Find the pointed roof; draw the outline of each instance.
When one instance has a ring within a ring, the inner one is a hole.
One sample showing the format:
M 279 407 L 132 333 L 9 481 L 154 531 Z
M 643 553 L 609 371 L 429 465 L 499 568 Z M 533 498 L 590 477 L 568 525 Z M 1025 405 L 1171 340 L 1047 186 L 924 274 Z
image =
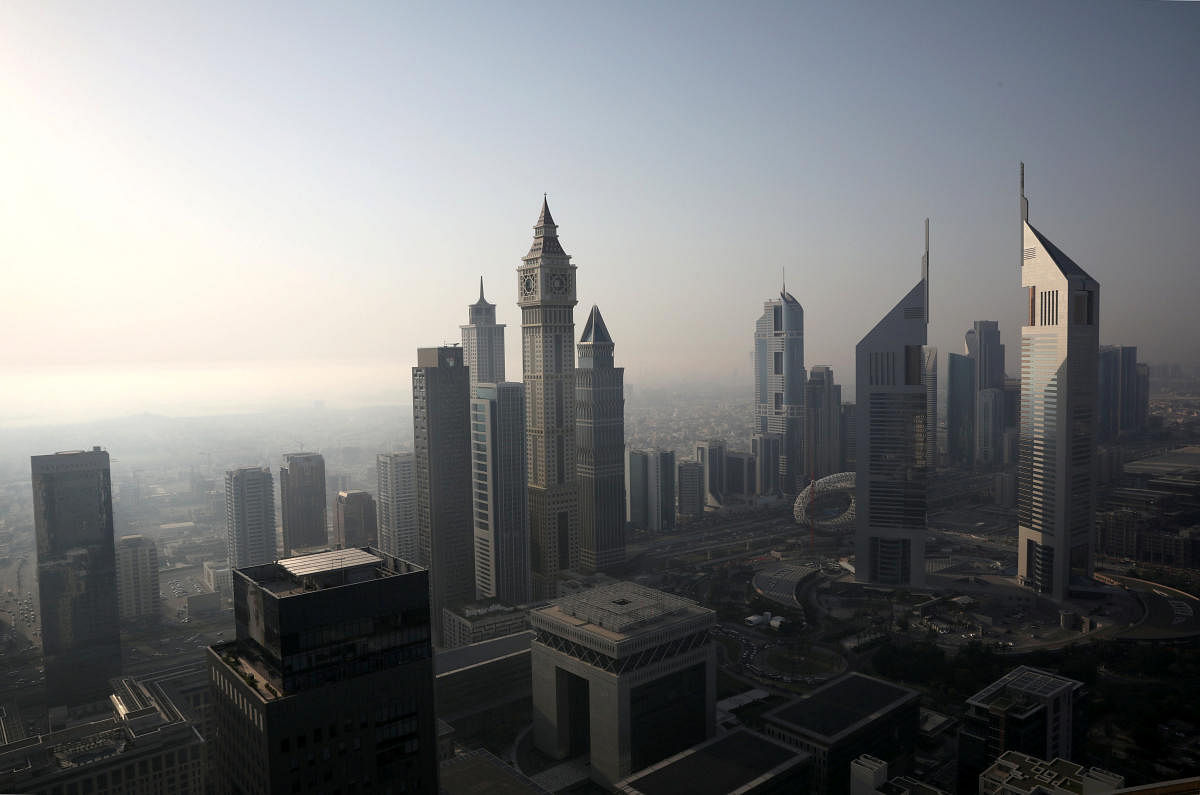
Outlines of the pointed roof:
M 494 306 L 486 301 L 484 294 L 483 279 L 481 275 L 480 279 L 479 296 L 478 301 L 471 306 Z
M 567 256 L 557 238 L 557 227 L 549 210 L 546 196 L 544 193 L 543 202 L 537 223 L 534 228 L 535 232 L 533 243 L 525 259 L 540 256 Z
M 1064 275 L 1078 275 L 1091 279 L 1090 275 L 1027 221 L 1024 223 L 1033 234 L 1049 256 L 1059 268 Z
M 544 192 L 543 203 L 536 227 L 555 226 L 555 223 L 549 210 L 548 205 L 547 196 Z
M 588 317 L 580 342 L 595 344 L 614 344 L 602 317 L 597 305 L 593 305 Z

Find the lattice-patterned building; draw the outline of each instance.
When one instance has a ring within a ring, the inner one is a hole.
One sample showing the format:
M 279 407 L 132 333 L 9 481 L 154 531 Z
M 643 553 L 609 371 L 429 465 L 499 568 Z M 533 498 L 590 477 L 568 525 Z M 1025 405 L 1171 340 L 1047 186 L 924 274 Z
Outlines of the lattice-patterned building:
M 559 759 L 590 753 L 591 778 L 604 787 L 714 735 L 716 654 L 710 633 L 717 615 L 695 602 L 631 583 L 615 583 L 568 596 L 529 614 L 535 636 L 531 652 L 534 716 L 534 742 L 542 752 Z

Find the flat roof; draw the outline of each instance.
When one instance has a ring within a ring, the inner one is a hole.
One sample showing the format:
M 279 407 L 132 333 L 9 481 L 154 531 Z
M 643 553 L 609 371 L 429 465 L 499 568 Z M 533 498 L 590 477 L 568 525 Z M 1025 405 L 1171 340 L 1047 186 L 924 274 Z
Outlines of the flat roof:
M 967 701 L 972 704 L 985 705 L 993 703 L 997 698 L 1010 695 L 1014 692 L 1041 699 L 1050 698 L 1065 689 L 1074 689 L 1080 687 L 1082 683 L 1048 671 L 1028 666 L 1019 666 L 972 696 Z
M 434 656 L 434 676 L 451 672 L 521 652 L 529 652 L 534 635 L 533 631 L 527 630 L 464 646 L 437 652 Z
M 905 702 L 919 698 L 916 691 L 879 679 L 854 672 L 833 681 L 802 698 L 797 699 L 766 714 L 765 720 L 789 725 L 831 741 L 891 711 Z
M 695 746 L 631 776 L 618 785 L 618 790 L 633 795 L 675 795 L 682 792 L 691 795 L 723 795 L 739 791 L 748 785 L 769 780 L 808 760 L 811 755 L 784 745 L 755 732 L 743 728 Z
M 290 574 L 299 577 L 366 565 L 379 565 L 383 559 L 362 549 L 352 548 L 335 550 L 283 559 L 277 563 Z
M 630 582 L 620 582 L 590 589 L 556 600 L 550 605 L 533 612 L 548 618 L 555 619 L 588 631 L 595 631 L 608 638 L 617 639 L 670 622 L 671 618 L 687 618 L 713 612 L 691 600 Z
M 485 749 L 479 749 L 441 762 L 439 766 L 439 790 L 448 795 L 543 795 L 547 791 Z

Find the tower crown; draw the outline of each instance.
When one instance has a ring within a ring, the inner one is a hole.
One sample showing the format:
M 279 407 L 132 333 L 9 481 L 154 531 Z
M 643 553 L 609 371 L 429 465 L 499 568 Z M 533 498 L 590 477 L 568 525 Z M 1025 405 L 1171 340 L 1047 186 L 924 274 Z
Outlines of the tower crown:
M 550 212 L 547 199 L 544 195 L 541 211 L 534 229 L 534 239 L 529 251 L 524 259 L 529 260 L 533 258 L 544 256 L 567 256 L 558 240 L 557 227 Z
M 612 368 L 614 361 L 613 355 L 615 346 L 597 305 L 593 305 L 588 317 L 578 347 L 579 367 L 584 368 Z

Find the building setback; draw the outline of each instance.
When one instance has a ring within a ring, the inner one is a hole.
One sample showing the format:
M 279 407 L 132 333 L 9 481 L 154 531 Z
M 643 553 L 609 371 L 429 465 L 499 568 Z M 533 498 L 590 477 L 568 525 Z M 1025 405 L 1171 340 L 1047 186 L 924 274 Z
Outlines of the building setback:
M 282 508 L 282 531 L 284 556 L 289 556 L 296 550 L 327 546 L 328 542 L 326 492 L 326 475 L 324 457 L 316 453 L 291 453 L 284 455 L 284 464 L 280 469 L 280 497 Z
M 576 471 L 579 484 L 580 568 L 586 572 L 602 571 L 625 562 L 625 505 L 623 368 L 614 367 L 614 343 L 598 308 L 593 305 L 578 347 L 578 366 L 576 370 L 576 438 L 577 456 Z
M 461 326 L 462 346 L 466 365 L 468 369 L 472 397 L 476 395 L 475 388 L 478 383 L 500 383 L 505 381 L 504 324 L 496 324 L 496 305 L 485 301 L 482 276 L 478 301 L 469 307 L 469 324 Z
M 929 443 L 925 357 L 929 304 L 928 223 L 926 219 L 922 278 L 856 347 L 857 404 L 862 410 L 857 424 L 856 513 L 856 580 L 895 586 L 922 586 L 925 578 L 927 447 Z
M 559 571 L 576 567 L 580 559 L 578 488 L 576 480 L 574 333 L 573 309 L 576 301 L 576 269 L 558 240 L 557 227 L 544 200 L 530 249 L 518 270 L 518 304 L 522 313 L 522 341 L 523 380 L 526 391 L 526 452 L 527 456 L 532 579 L 535 598 L 553 598 L 557 593 Z
M 225 499 L 228 561 L 231 569 L 262 564 L 276 559 L 276 535 L 273 479 L 269 469 L 253 467 L 227 471 L 225 475 Z
M 1026 291 L 1027 324 L 1022 329 L 1021 403 L 1018 472 L 1018 580 L 1059 603 L 1068 596 L 1072 578 L 1088 578 L 1092 575 L 1095 496 L 1092 468 L 1095 453 L 1099 303 L 1099 284 L 1029 223 L 1022 165 L 1021 203 L 1023 242 L 1021 281 Z
M 414 454 L 409 452 L 378 453 L 376 460 L 377 486 L 377 501 L 380 549 L 389 554 L 411 561 L 417 560 L 417 521 Z
M 304 555 L 234 573 L 236 640 L 206 650 L 216 718 L 216 792 L 225 794 L 321 791 L 437 792 L 437 750 L 427 573 L 417 566 L 371 549 L 349 549 Z
M 50 705 L 74 705 L 108 697 L 110 679 L 121 674 L 121 653 L 117 574 L 109 454 L 98 447 L 89 450 L 31 457 L 34 522 L 37 548 L 37 569 L 46 691 Z
M 441 616 L 444 608 L 468 603 L 475 600 L 475 575 L 471 489 L 469 383 L 461 347 L 421 348 L 417 353 L 417 366 L 412 369 L 412 382 L 418 533 L 417 563 L 429 571 L 431 613 L 433 617 L 433 643 L 442 646 Z

